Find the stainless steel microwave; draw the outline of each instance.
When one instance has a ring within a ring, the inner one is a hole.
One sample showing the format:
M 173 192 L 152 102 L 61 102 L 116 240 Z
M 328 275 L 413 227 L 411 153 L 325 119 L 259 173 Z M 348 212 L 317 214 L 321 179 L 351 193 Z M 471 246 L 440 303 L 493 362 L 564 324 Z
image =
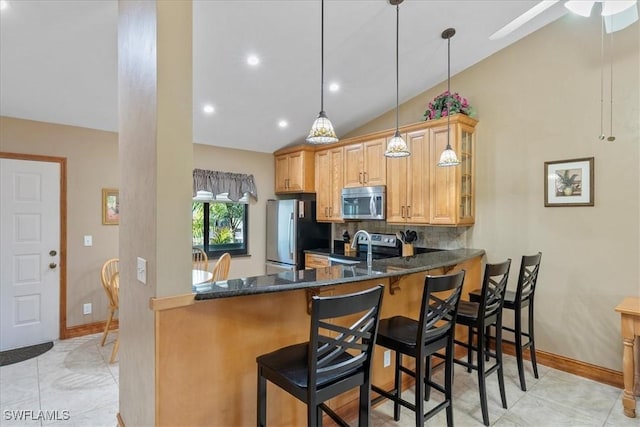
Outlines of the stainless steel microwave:
M 372 186 L 368 187 L 342 188 L 342 207 L 343 219 L 380 220 L 384 220 L 385 216 L 386 186 Z

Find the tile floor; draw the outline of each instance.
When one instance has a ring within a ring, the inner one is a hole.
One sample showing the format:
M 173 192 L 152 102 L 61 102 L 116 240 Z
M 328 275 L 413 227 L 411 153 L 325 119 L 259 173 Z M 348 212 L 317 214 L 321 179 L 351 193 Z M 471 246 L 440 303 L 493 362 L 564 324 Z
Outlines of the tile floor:
M 56 342 L 51 350 L 36 358 L 0 368 L 0 426 L 76 426 L 80 427 L 117 426 L 115 416 L 118 409 L 118 363 L 108 364 L 115 335 L 110 335 L 105 346 L 100 348 L 101 335 L 97 334 Z M 623 415 L 621 401 L 622 390 L 540 365 L 539 366 L 540 379 L 533 379 L 530 363 L 527 369 L 527 393 L 520 390 L 515 359 L 505 355 L 505 383 L 509 410 L 501 407 L 496 375 L 491 375 L 487 381 L 489 413 L 491 424 L 497 426 L 567 426 L 640 427 L 640 418 L 631 419 Z M 475 371 L 469 375 L 461 366 L 456 366 L 454 384 L 454 421 L 456 426 L 483 426 Z M 408 427 L 414 425 L 412 412 L 403 407 L 400 422 L 394 422 L 392 405 L 388 401 L 374 408 L 372 415 L 372 425 L 386 427 Z M 446 426 L 446 416 L 443 412 L 427 422 L 428 426 Z M 30 413 L 21 412 L 30 420 L 12 420 L 11 416 L 21 410 L 34 412 Z M 58 419 L 38 420 L 39 411 L 44 411 Z M 438 401 L 438 393 L 433 391 L 432 404 Z M 411 390 L 404 395 L 411 400 Z

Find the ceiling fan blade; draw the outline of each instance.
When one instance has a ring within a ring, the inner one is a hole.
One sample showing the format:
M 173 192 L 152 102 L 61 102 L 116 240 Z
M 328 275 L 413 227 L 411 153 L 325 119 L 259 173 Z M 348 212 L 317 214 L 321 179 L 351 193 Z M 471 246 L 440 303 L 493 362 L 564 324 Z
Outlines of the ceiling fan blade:
M 616 1 L 608 0 L 603 1 L 602 12 L 601 11 L 602 16 L 609 16 L 617 14 L 622 12 L 630 8 L 636 4 L 638 0 L 614 0 Z
M 607 34 L 622 30 L 637 21 L 639 17 L 637 7 L 632 7 L 625 10 L 614 15 L 610 16 L 602 16 L 605 24 L 605 30 Z
M 572 12 L 584 17 L 589 17 L 593 8 L 595 1 L 571 0 L 569 0 L 563 5 Z
M 560 0 L 544 0 L 522 14 L 490 36 L 488 40 L 494 40 L 499 39 L 511 33 L 532 19 L 558 2 Z

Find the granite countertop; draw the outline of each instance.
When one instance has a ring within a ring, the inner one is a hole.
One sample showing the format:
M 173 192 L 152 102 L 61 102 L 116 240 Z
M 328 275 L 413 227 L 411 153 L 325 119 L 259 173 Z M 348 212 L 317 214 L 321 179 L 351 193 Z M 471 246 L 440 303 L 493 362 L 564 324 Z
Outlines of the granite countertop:
M 408 257 L 387 258 L 373 261 L 371 269 L 367 267 L 366 262 L 362 262 L 351 266 L 339 265 L 318 269 L 313 269 L 234 279 L 197 285 L 193 286 L 196 300 L 202 300 L 260 294 L 334 285 L 386 277 L 394 277 L 457 264 L 476 257 L 484 255 L 485 251 L 480 249 L 459 249 L 419 254 Z

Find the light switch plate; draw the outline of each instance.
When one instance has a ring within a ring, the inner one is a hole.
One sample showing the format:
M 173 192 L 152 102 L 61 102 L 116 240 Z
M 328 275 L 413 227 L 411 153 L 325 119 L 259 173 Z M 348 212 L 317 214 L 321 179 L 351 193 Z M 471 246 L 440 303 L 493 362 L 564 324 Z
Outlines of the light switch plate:
M 137 257 L 137 280 L 144 284 L 146 284 L 146 283 L 147 261 L 141 257 Z
M 90 303 L 84 303 L 83 306 L 83 314 L 86 315 L 91 314 L 92 312 L 92 304 Z
M 84 238 L 84 246 L 87 247 L 92 246 L 92 236 L 90 235 L 85 235 Z

